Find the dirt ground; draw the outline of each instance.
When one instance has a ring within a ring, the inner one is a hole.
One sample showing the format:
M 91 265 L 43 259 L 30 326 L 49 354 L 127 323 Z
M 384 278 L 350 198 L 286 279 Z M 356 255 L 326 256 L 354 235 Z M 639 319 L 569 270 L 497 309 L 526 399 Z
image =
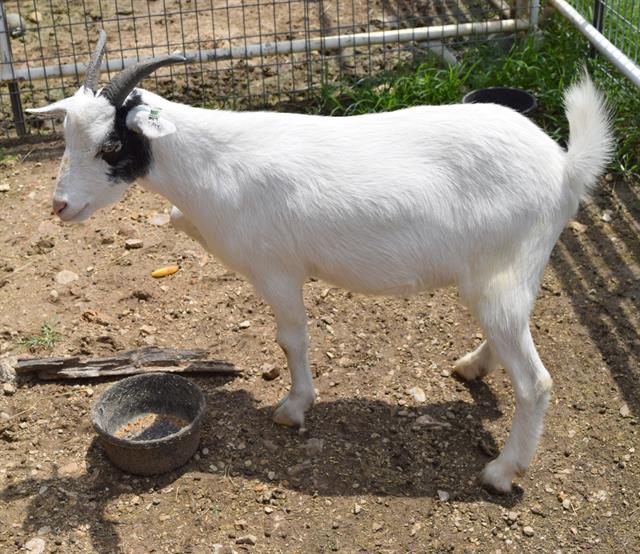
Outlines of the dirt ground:
M 189 238 L 149 219 L 169 208 L 167 202 L 134 186 L 124 201 L 77 226 L 65 226 L 50 215 L 50 200 L 60 151 L 52 143 L 21 151 L 22 158 L 0 171 L 0 354 L 28 356 L 20 340 L 38 335 L 44 322 L 60 334 L 59 342 L 37 355 L 102 355 L 149 344 L 209 350 L 212 357 L 232 362 L 244 372 L 241 378 L 194 377 L 209 402 L 199 454 L 183 468 L 159 477 L 137 478 L 113 468 L 98 445 L 89 420 L 90 406 L 113 381 L 27 382 L 0 396 L 0 551 L 132 553 L 163 552 L 344 553 L 459 552 L 640 552 L 640 465 L 638 460 L 640 403 L 640 189 L 637 183 L 607 182 L 563 234 L 553 254 L 532 319 L 534 337 L 555 384 L 544 435 L 532 467 L 510 496 L 492 496 L 477 484 L 477 475 L 504 442 L 513 412 L 512 392 L 503 370 L 480 382 L 465 384 L 450 375 L 453 361 L 480 342 L 479 330 L 451 289 L 407 298 L 362 297 L 313 281 L 305 289 L 311 340 L 310 354 L 319 400 L 308 416 L 306 433 L 275 426 L 269 416 L 289 384 L 270 311 L 241 278 L 228 272 Z M 152 280 L 149 271 L 172 262 L 182 267 L 174 276 Z M 261 373 L 275 364 L 284 370 L 279 378 L 265 382 Z M 426 394 L 426 401 L 418 402 L 409 391 L 418 385 Z M 78 277 L 65 285 L 57 281 L 63 269 Z M 125 240 L 142 238 L 142 249 L 127 250 Z

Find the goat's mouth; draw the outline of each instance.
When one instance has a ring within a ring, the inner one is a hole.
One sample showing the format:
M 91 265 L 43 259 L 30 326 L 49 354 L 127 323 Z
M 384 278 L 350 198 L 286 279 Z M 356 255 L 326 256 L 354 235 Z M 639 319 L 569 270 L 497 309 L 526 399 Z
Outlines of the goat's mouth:
M 88 219 L 93 212 L 90 207 L 90 204 L 87 202 L 79 209 L 73 212 L 67 208 L 58 214 L 59 218 L 66 223 L 79 223 Z

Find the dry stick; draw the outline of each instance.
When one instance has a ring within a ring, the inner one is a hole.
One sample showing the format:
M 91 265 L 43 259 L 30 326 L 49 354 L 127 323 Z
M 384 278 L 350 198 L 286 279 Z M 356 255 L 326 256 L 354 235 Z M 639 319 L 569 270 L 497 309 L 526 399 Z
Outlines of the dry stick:
M 231 364 L 225 361 L 204 359 L 208 353 L 202 349 L 190 350 L 179 350 L 171 348 L 147 347 L 129 351 L 117 356 L 88 359 L 81 359 L 76 357 L 64 358 L 35 358 L 19 360 L 16 366 L 16 371 L 22 373 L 37 372 L 39 377 L 44 380 L 89 378 L 128 375 L 153 372 L 188 373 L 205 373 L 221 375 L 236 375 L 242 373 Z
M 44 380 L 67 379 L 96 378 L 117 376 L 132 375 L 155 372 L 172 373 L 191 373 L 223 375 L 236 375 L 242 373 L 231 364 L 226 362 L 211 361 L 206 364 L 192 364 L 186 367 L 180 366 L 154 366 L 140 367 L 128 365 L 123 367 L 104 369 L 100 367 L 93 366 L 76 368 L 72 367 L 68 368 L 60 369 L 43 370 L 38 373 L 38 377 Z

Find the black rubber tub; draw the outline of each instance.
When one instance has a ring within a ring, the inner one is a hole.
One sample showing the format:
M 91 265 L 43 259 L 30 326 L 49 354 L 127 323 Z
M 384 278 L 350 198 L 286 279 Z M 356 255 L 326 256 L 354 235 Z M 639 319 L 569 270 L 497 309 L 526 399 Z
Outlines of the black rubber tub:
M 102 394 L 92 408 L 91 416 L 93 425 L 108 456 L 115 465 L 124 471 L 140 475 L 160 474 L 178 468 L 189 460 L 198 448 L 202 420 L 207 403 L 200 388 L 186 378 L 168 373 L 149 373 L 122 379 Z
M 462 100 L 463 103 L 493 103 L 509 107 L 519 112 L 524 115 L 529 115 L 536 109 L 537 105 L 536 101 L 533 95 L 526 91 L 521 89 L 504 87 L 489 87 L 491 88 L 480 89 L 471 92 L 465 95 Z

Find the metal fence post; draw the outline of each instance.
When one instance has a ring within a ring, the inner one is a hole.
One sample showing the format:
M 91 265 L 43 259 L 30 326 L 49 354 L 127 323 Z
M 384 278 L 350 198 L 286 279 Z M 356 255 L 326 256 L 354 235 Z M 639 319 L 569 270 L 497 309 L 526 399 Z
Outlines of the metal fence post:
M 601 33 L 602 32 L 604 16 L 604 9 L 605 5 L 603 0 L 594 0 L 593 14 L 593 18 L 592 23 L 596 30 Z M 597 53 L 596 49 L 592 44 L 590 47 L 590 57 L 595 57 Z
M 15 79 L 10 41 L 10 37 L 6 22 L 6 17 L 4 3 L 0 0 L 0 81 L 8 83 L 9 94 L 16 131 L 19 137 L 23 137 L 27 134 L 23 117 L 23 112 L 18 83 Z

